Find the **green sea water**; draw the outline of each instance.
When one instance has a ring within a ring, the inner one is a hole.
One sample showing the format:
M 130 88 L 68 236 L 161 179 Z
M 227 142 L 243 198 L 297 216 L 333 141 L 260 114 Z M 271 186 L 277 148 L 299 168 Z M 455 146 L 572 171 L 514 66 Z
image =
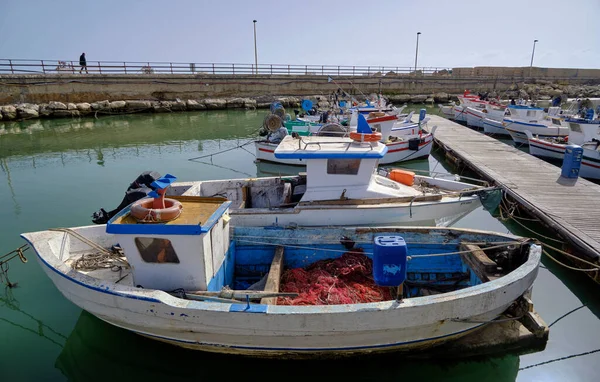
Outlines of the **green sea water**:
M 582 274 L 563 269 L 546 259 L 534 285 L 533 296 L 535 308 L 548 324 L 570 311 L 585 305 L 552 326 L 546 351 L 526 355 L 506 355 L 454 362 L 433 359 L 414 361 L 395 354 L 336 361 L 304 361 L 260 360 L 190 351 L 144 338 L 112 326 L 83 311 L 62 296 L 43 272 L 30 250 L 26 265 L 14 259 L 8 264 L 10 281 L 18 283 L 17 287 L 10 289 L 0 285 L 0 381 L 92 381 L 269 380 L 367 380 L 390 381 L 420 380 L 429 381 L 596 381 L 600 371 L 600 352 L 580 356 L 529 368 L 528 366 L 600 348 L 600 288 Z M 25 243 L 18 235 L 23 232 L 91 224 L 90 215 L 101 207 L 112 209 L 119 204 L 128 185 L 143 171 L 152 170 L 176 175 L 180 181 L 278 175 L 299 172 L 300 168 L 255 162 L 253 141 L 266 111 L 253 111 L 229 111 L 117 116 L 76 120 L 64 119 L 0 123 L 0 256 Z M 501 221 L 480 208 L 457 222 L 455 226 L 532 235 L 517 224 Z M 405 163 L 403 167 L 440 172 L 455 171 L 438 150 L 428 159 Z M 531 221 L 527 227 L 548 236 L 553 235 Z

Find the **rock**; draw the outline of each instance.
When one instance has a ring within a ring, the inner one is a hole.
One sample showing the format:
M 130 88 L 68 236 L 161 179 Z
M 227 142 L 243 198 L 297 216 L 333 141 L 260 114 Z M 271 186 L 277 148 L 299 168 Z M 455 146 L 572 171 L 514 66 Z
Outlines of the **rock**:
M 83 114 L 91 112 L 91 106 L 89 103 L 85 103 L 77 103 L 76 105 L 76 109 L 80 111 L 80 113 L 84 113 Z
M 92 110 L 96 111 L 97 110 L 101 110 L 105 109 L 109 107 L 110 103 L 108 100 L 104 100 L 106 101 L 102 101 L 91 103 L 91 106 Z
M 330 108 L 330 102 L 328 101 L 322 100 L 317 103 L 318 108 L 322 109 L 326 109 Z
M 15 106 L 11 105 L 0 106 L 0 110 L 5 120 L 9 120 L 16 119 L 17 117 L 17 110 Z
M 54 110 L 52 114 L 53 117 L 79 117 L 80 115 L 79 111 L 77 110 Z
M 158 113 L 165 112 L 171 112 L 171 102 L 169 101 L 155 101 L 157 102 L 153 102 L 153 111 Z
M 389 101 L 391 102 L 402 103 L 406 103 L 410 101 L 411 97 L 410 95 L 406 94 L 401 94 L 399 95 L 392 95 L 388 97 Z
M 421 103 L 425 102 L 428 97 L 425 95 L 414 95 L 410 97 L 410 102 L 413 103 Z
M 395 77 L 396 75 L 397 74 L 393 71 L 390 71 L 384 75 L 387 77 Z
M 204 110 L 206 109 L 206 105 L 195 100 L 187 100 L 186 104 L 187 106 L 187 110 Z
M 240 108 L 244 107 L 244 103 L 245 103 L 243 98 L 233 98 L 227 100 L 227 108 Z
M 23 119 L 38 118 L 39 116 L 39 107 L 38 105 L 24 104 L 19 104 L 21 105 L 17 105 L 16 109 L 17 111 L 18 117 Z
M 112 110 L 118 110 L 123 109 L 126 107 L 127 103 L 124 101 L 114 101 L 109 103 L 109 108 Z
M 40 104 L 39 107 L 39 116 L 42 117 L 51 117 L 53 113 L 53 110 L 49 108 L 49 104 Z
M 0 122 L 3 118 L 2 114 L 0 111 Z
M 439 102 L 443 103 L 448 101 L 449 97 L 447 93 L 443 92 L 435 93 L 433 97 L 435 102 Z
M 64 103 L 55 101 L 51 101 L 48 105 L 48 108 L 52 110 L 67 110 L 67 106 Z
M 253 99 L 248 98 L 244 98 L 244 107 L 247 109 L 256 109 L 257 107 L 257 101 Z
M 141 110 L 148 109 L 152 108 L 152 105 L 150 101 L 138 100 L 127 100 L 126 103 L 126 108 L 132 110 Z
M 222 99 L 205 99 L 203 102 L 207 109 L 215 110 L 216 109 L 225 109 L 227 104 L 226 100 Z
M 529 96 L 528 92 L 522 89 L 520 89 L 518 93 L 518 97 L 520 98 L 527 99 L 529 98 Z
M 174 111 L 186 111 L 187 109 L 186 104 L 185 102 L 180 100 L 181 99 L 176 99 L 176 100 L 171 102 L 171 110 Z
M 542 95 L 538 97 L 538 100 L 548 100 L 552 99 L 552 97 L 547 95 Z
M 426 99 L 425 102 L 426 103 L 434 103 L 434 98 L 432 97 L 430 97 Z
M 67 106 L 67 110 L 77 110 L 76 104 L 74 103 L 68 103 Z
M 268 102 L 257 102 L 257 108 L 261 109 L 270 108 L 271 103 L 270 102 L 266 103 Z

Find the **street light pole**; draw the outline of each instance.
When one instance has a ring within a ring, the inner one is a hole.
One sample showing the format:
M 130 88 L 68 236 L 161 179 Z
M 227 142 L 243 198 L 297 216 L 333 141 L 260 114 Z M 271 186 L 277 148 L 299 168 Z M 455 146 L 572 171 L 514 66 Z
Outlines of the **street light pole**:
M 417 74 L 417 66 L 418 48 L 419 36 L 421 33 L 422 32 L 417 32 L 416 46 L 415 63 L 415 77 Z
M 533 48 L 532 53 L 530 66 L 529 77 L 531 77 L 532 66 L 533 64 L 535 49 L 536 43 L 538 42 L 537 38 L 533 43 Z
M 258 71 L 257 54 L 257 50 L 256 31 L 256 24 L 257 20 L 253 20 L 254 30 L 254 37 L 255 63 L 255 67 L 256 73 L 258 76 Z

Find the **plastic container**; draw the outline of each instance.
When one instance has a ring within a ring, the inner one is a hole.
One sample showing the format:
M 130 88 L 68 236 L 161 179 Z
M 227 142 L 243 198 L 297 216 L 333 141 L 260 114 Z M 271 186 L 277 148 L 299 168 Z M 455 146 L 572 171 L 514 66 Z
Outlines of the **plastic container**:
M 414 182 L 415 173 L 413 172 L 407 171 L 405 170 L 395 169 L 390 172 L 389 179 L 390 177 L 390 179 L 402 184 L 409 186 L 413 186 Z
M 567 178 L 578 178 L 583 154 L 583 149 L 579 146 L 575 145 L 567 145 L 566 148 L 561 169 L 561 176 Z
M 419 116 L 419 122 L 420 122 L 425 118 L 426 114 L 426 109 L 420 109 Z
M 398 235 L 380 235 L 374 237 L 373 266 L 373 275 L 375 283 L 380 286 L 387 287 L 399 286 L 405 281 L 407 272 L 407 256 L 408 252 L 406 243 L 402 237 Z

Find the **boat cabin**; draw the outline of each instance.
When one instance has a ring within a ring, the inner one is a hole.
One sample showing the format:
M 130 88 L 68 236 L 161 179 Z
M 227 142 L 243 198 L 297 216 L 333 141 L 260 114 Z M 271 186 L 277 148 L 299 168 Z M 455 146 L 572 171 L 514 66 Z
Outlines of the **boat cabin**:
M 131 267 L 134 285 L 149 289 L 155 289 L 169 291 L 182 288 L 186 290 L 220 290 L 223 279 L 228 268 L 225 259 L 230 244 L 229 233 L 229 209 L 231 202 L 220 198 L 184 197 L 172 197 L 181 204 L 181 212 L 175 219 L 164 222 L 141 222 L 132 215 L 131 209 L 137 202 L 123 209 L 107 223 L 106 232 L 116 236 L 116 241 L 122 249 Z M 142 201 L 151 199 L 146 197 Z
M 313 136 L 295 138 L 287 135 L 275 151 L 275 157 L 283 159 L 301 159 L 306 161 L 307 171 L 306 191 L 300 201 L 360 199 L 391 197 L 396 195 L 390 188 L 399 188 L 399 184 L 374 175 L 378 162 L 386 153 L 388 149 L 385 145 L 379 142 L 359 142 L 347 138 Z M 371 180 L 377 178 L 376 182 Z

